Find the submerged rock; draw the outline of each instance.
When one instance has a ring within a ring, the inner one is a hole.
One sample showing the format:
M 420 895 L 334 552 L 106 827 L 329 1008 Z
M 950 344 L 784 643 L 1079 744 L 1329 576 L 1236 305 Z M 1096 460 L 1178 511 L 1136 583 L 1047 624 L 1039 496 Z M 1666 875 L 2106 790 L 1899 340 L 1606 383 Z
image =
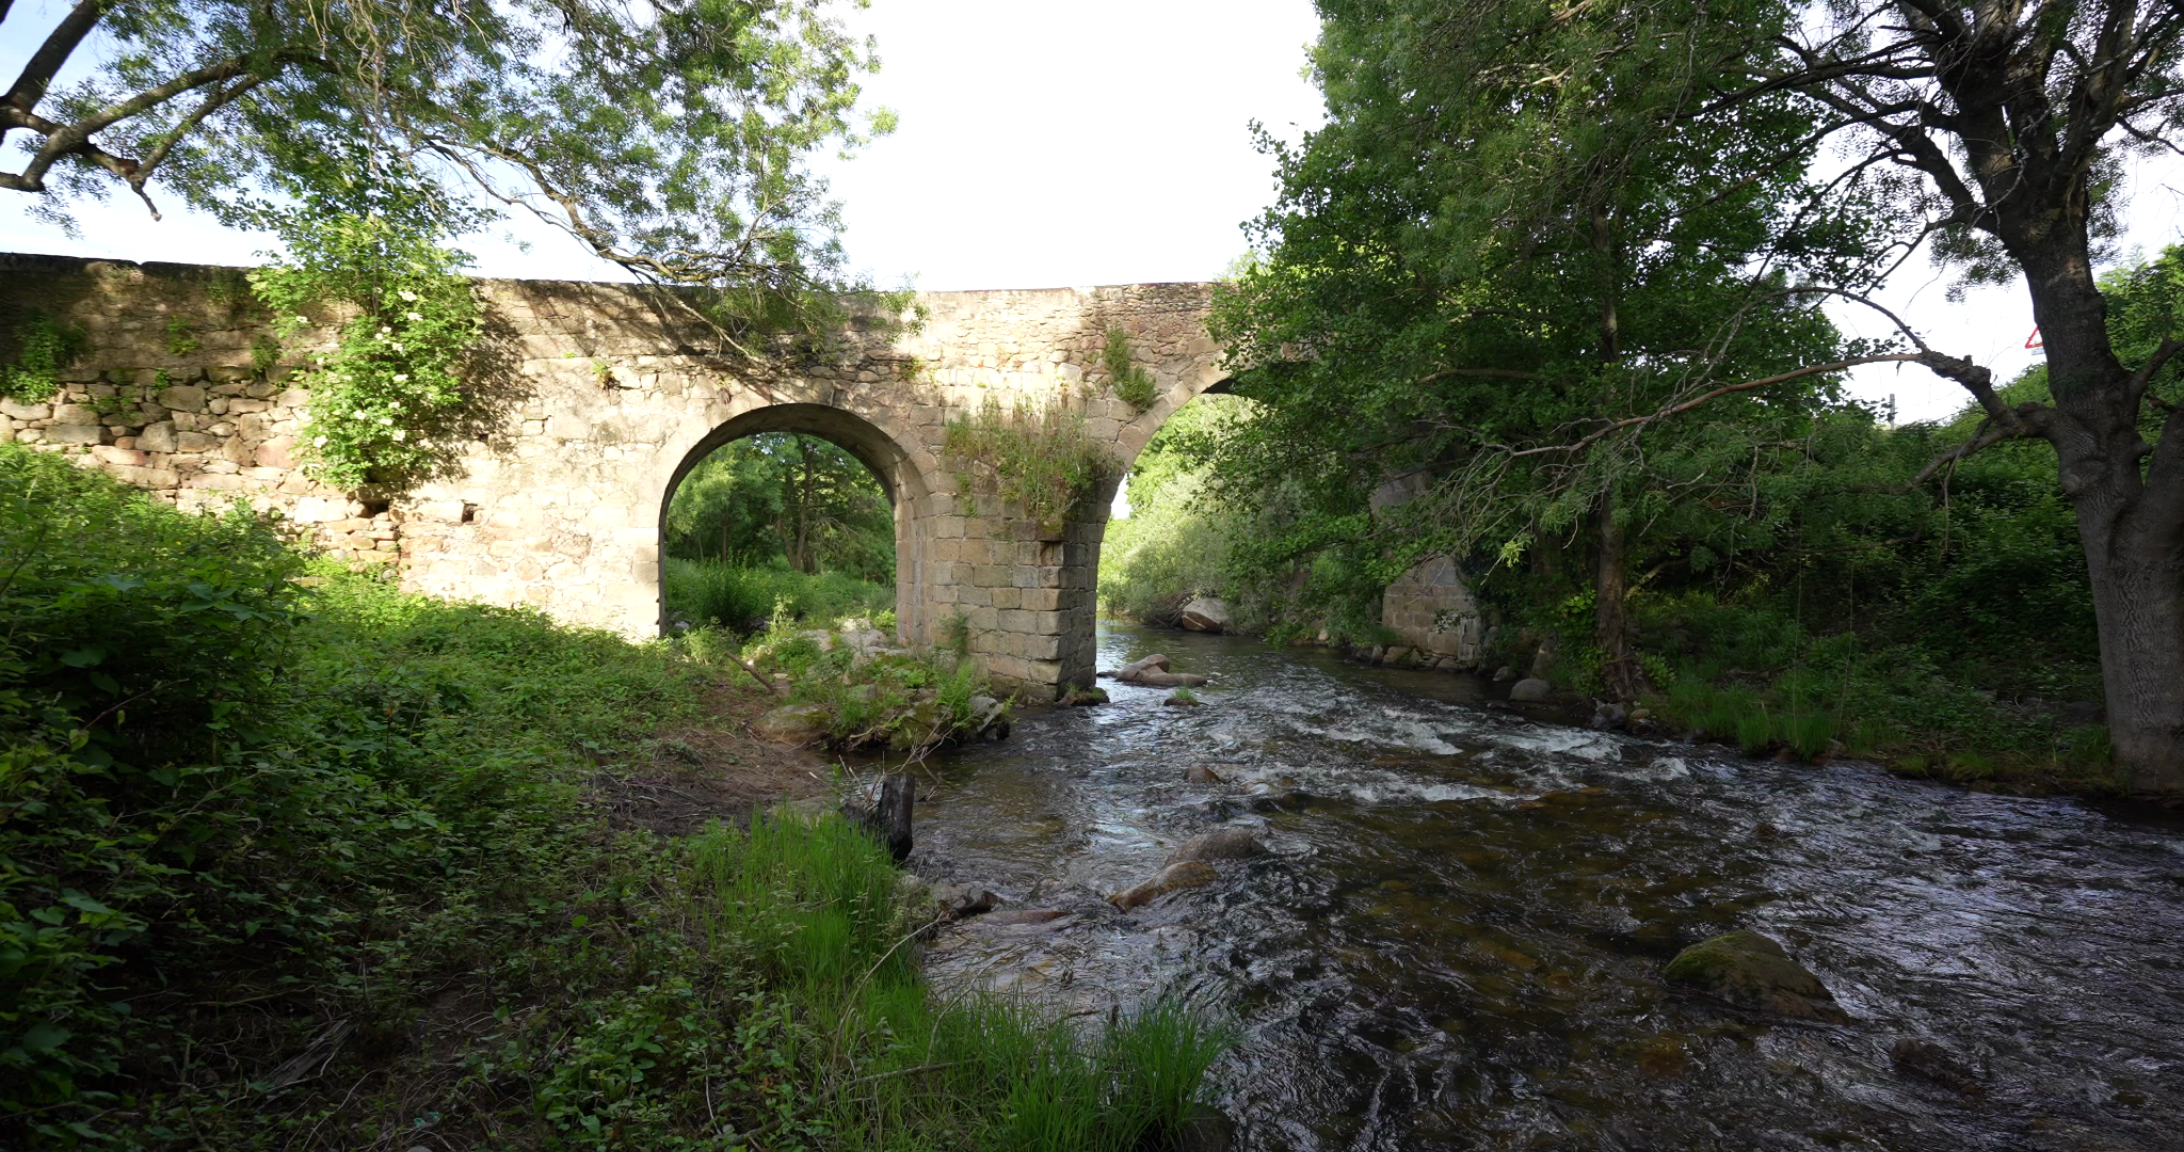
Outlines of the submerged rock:
M 1001 926 L 1041 925 L 1066 918 L 1073 914 L 1061 909 L 1043 908 L 1039 909 L 1024 909 L 993 912 L 983 918 L 982 923 Z
M 1734 1006 L 1802 1019 L 1841 1023 L 1849 1019 L 1817 977 L 1790 957 L 1776 941 L 1752 931 L 1736 931 L 1688 947 L 1671 960 L 1664 971 L 1666 981 L 1698 991 Z
M 1891 1064 L 1900 1075 L 1925 1080 L 1961 1093 L 1976 1095 L 1984 1091 L 1978 1075 L 1946 1049 L 1932 1041 L 1911 1037 L 1904 1037 L 1897 1040 L 1890 1052 Z
M 1076 707 L 1091 706 L 1109 703 L 1110 699 L 1105 689 L 1095 686 L 1070 686 L 1063 700 L 1065 706 Z
M 1216 784 L 1222 783 L 1223 779 L 1212 767 L 1204 765 L 1194 765 L 1186 770 L 1186 782 L 1199 785 Z
M 1169 865 L 1149 881 L 1107 898 L 1119 909 L 1128 910 L 1141 906 L 1169 893 L 1216 883 L 1220 878 L 1219 874 L 1209 863 L 1192 860 Z
M 1512 687 L 1509 699 L 1516 702 L 1540 702 L 1548 700 L 1552 691 L 1551 684 L 1546 680 L 1535 677 L 1530 677 L 1517 681 Z
M 949 882 L 937 882 L 929 885 L 928 890 L 931 899 L 942 910 L 960 918 L 990 912 L 1003 901 L 990 890 L 974 885 Z
M 1251 832 L 1239 829 L 1224 829 L 1194 837 L 1176 848 L 1165 861 L 1170 865 L 1188 861 L 1244 860 L 1268 855 L 1269 851 Z
M 1164 699 L 1162 702 L 1164 706 L 1200 706 L 1205 702 L 1194 696 L 1188 696 L 1177 694 Z

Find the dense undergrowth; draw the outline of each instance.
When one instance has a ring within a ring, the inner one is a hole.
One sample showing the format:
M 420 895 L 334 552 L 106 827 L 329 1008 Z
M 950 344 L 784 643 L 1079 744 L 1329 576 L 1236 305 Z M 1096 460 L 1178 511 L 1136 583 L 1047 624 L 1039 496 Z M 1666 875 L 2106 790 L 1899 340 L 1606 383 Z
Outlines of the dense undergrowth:
M 648 757 L 661 726 L 696 718 L 717 672 L 674 648 L 558 626 L 536 613 L 414 598 L 300 556 L 253 515 L 186 516 L 55 458 L 0 447 L 0 1147 L 206 1148 L 478 1146 L 558 1148 L 1129 1147 L 1180 1115 L 1221 1038 L 1188 1015 L 1158 1006 L 1102 1032 L 1067 1032 L 1022 1005 L 932 1005 L 914 975 L 919 910 L 899 904 L 885 852 L 836 821 L 766 823 L 678 840 L 610 828 L 597 791 Z
M 2004 444 L 1961 462 L 1940 494 L 1905 487 L 1903 481 L 1946 446 L 1972 434 L 1977 412 L 1945 425 L 1884 426 L 1856 408 L 1825 412 L 1762 469 L 1745 453 L 1749 481 L 1730 506 L 1689 515 L 1664 499 L 1632 535 L 1631 640 L 1647 685 L 1639 702 L 1669 727 L 1753 753 L 1816 760 L 1843 755 L 1875 758 L 1900 774 L 1989 787 L 2109 794 L 2120 788 L 2110 764 L 2089 589 L 2073 516 L 2058 490 L 2052 453 L 2040 445 Z M 1364 649 L 1400 643 L 1380 622 L 1381 592 L 1408 558 L 1375 532 L 1375 516 L 1324 522 L 1327 538 L 1296 560 L 1273 564 L 1252 544 L 1299 520 L 1284 491 L 1255 492 L 1251 509 L 1221 504 L 1208 481 L 1221 438 L 1251 418 L 1248 402 L 1197 414 L 1207 397 L 1178 413 L 1141 455 L 1129 485 L 1133 516 L 1111 524 L 1101 563 L 1100 600 L 1109 613 L 1164 624 L 1190 595 L 1225 597 L 1240 630 Z M 1516 564 L 1490 553 L 1465 560 L 1489 627 L 1483 669 L 1539 670 L 1570 693 L 1605 697 L 1587 545 L 1544 540 Z M 2046 396 L 2037 372 L 2008 390 L 2012 401 Z
M 669 618 L 693 626 L 715 626 L 746 635 L 769 628 L 777 618 L 820 625 L 851 617 L 877 618 L 894 614 L 895 588 L 837 572 L 805 574 L 778 562 L 745 566 L 716 561 L 669 558 L 662 567 Z

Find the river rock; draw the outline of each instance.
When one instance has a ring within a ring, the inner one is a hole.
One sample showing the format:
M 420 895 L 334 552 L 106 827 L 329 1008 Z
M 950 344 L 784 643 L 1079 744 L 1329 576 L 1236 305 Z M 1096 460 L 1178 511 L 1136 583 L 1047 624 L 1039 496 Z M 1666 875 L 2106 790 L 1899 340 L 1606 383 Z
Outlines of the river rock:
M 1921 1038 L 1903 1037 L 1896 1041 L 1890 1052 L 1891 1064 L 1900 1075 L 1925 1080 L 1964 1094 L 1977 1095 L 1984 1091 L 1978 1075 L 1941 1045 Z
M 1062 909 L 1043 908 L 998 911 L 988 914 L 981 922 L 988 925 L 1003 926 L 1016 926 L 1045 924 L 1068 917 L 1072 914 Z
M 1096 686 L 1072 686 L 1068 689 L 1063 701 L 1065 706 L 1074 707 L 1092 706 L 1109 703 L 1111 699 L 1105 689 Z
M 958 918 L 966 917 L 990 912 L 1003 901 L 990 890 L 974 885 L 942 881 L 928 884 L 928 893 L 933 902 L 942 910 Z
M 1214 597 L 1196 596 L 1185 603 L 1178 613 L 1178 622 L 1188 630 L 1219 633 L 1226 631 L 1230 621 L 1230 612 L 1224 601 Z
M 1268 849 L 1249 831 L 1238 829 L 1223 829 L 1197 836 L 1177 847 L 1166 859 L 1168 865 L 1189 861 L 1245 860 L 1269 855 Z
M 1539 702 L 1548 700 L 1552 691 L 1551 684 L 1546 680 L 1535 677 L 1530 677 L 1517 681 L 1512 687 L 1509 699 L 1516 702 Z
M 1164 706 L 1200 706 L 1205 702 L 1194 696 L 1188 696 L 1177 694 L 1164 699 L 1162 702 Z
M 845 799 L 843 806 L 844 815 L 861 826 L 887 847 L 894 861 L 899 865 L 906 859 L 913 847 L 914 784 L 906 773 L 896 772 L 883 777 L 876 788 Z
M 1665 980 L 1709 995 L 1734 1006 L 1797 1018 L 1840 1023 L 1848 1019 L 1818 977 L 1791 958 L 1775 940 L 1752 931 L 1736 931 L 1692 945 L 1678 954 L 1664 969 Z
M 1130 910 L 1173 892 L 1217 883 L 1220 875 L 1209 863 L 1193 860 L 1169 865 L 1149 881 L 1107 898 L 1119 909 Z
M 1169 1145 L 1181 1152 L 1230 1152 L 1234 1145 L 1235 1122 L 1225 1113 L 1209 1105 L 1197 1104 L 1178 1124 Z
M 1213 768 L 1203 765 L 1194 765 L 1186 770 L 1186 779 L 1188 783 L 1200 785 L 1219 784 L 1223 782 L 1222 778 Z
M 1168 672 L 1169 658 L 1163 654 L 1152 654 L 1108 674 L 1113 678 L 1129 683 L 1159 687 L 1200 686 L 1209 682 L 1209 677 L 1197 674 L 1181 674 Z
M 752 731 L 764 740 L 785 744 L 803 744 L 816 742 L 825 736 L 830 719 L 828 711 L 822 704 L 805 703 L 782 705 L 763 714 L 752 722 Z

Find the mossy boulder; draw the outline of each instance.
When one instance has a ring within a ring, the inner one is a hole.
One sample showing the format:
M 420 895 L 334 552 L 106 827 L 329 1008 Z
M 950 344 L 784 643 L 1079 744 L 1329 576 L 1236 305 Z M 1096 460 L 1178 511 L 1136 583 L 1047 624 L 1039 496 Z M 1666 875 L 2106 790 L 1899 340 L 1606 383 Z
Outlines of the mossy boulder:
M 786 704 L 767 712 L 752 722 L 753 731 L 763 739 L 777 743 L 794 744 L 816 743 L 826 737 L 831 720 L 831 713 L 824 705 L 813 703 Z
M 1786 953 L 1779 943 L 1754 931 L 1735 931 L 1685 948 L 1667 965 L 1663 976 L 1669 983 L 1698 991 L 1733 1006 L 1796 1018 L 1841 1023 L 1849 1019 L 1819 979 Z

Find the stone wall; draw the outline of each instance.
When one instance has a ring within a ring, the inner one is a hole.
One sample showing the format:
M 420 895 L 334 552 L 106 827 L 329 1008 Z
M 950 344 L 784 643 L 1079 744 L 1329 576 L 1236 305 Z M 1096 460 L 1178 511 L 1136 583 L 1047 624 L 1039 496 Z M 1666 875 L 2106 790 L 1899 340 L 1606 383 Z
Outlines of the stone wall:
M 480 280 L 491 329 L 471 380 L 487 415 L 467 437 L 447 443 L 445 474 L 380 503 L 315 483 L 296 441 L 297 419 L 310 401 L 296 374 L 335 339 L 339 316 L 325 316 L 268 358 L 264 331 L 235 270 L 0 255 L 0 361 L 14 362 L 9 337 L 33 314 L 81 329 L 86 343 L 54 403 L 0 406 L 0 437 L 60 452 L 188 508 L 242 501 L 281 513 L 315 544 L 358 565 L 394 565 L 405 588 L 448 597 L 537 606 L 560 619 L 645 637 L 659 632 L 662 520 L 673 485 L 712 448 L 757 431 L 799 431 L 829 437 L 870 465 L 892 494 L 896 510 L 899 632 L 910 644 L 938 643 L 960 613 L 974 653 L 996 680 L 1038 694 L 1092 679 L 1094 587 L 1112 481 L 1054 540 L 986 497 L 967 498 L 955 488 L 962 462 L 943 457 L 946 421 L 994 401 L 1081 405 L 1088 434 L 1115 454 L 1115 481 L 1170 412 L 1224 379 L 1204 323 L 1210 288 L 1199 284 L 922 294 L 923 325 L 892 339 L 848 330 L 833 351 L 756 371 L 727 357 L 662 294 L 632 285 Z M 1109 326 L 1123 328 L 1160 393 L 1142 413 L 1108 393 L 1101 356 Z
M 1441 667 L 1476 667 L 1482 655 L 1483 627 L 1477 604 L 1454 560 L 1441 555 L 1414 566 L 1383 591 L 1383 624 L 1397 635 L 1389 649 L 1409 648 L 1417 661 Z

